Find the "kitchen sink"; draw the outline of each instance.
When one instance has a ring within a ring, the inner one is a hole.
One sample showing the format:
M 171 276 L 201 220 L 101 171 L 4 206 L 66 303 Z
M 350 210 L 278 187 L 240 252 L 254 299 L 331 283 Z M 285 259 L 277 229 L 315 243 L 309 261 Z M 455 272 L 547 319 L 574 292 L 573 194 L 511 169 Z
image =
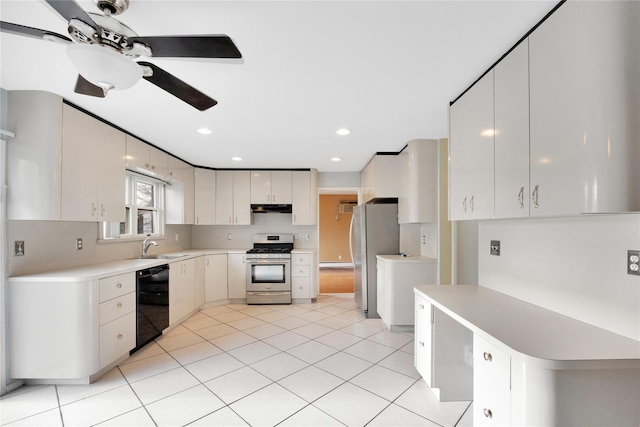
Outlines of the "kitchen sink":
M 148 255 L 139 257 L 139 259 L 174 259 L 183 257 L 189 255 L 187 254 L 181 253 L 177 253 L 175 254 L 168 254 L 152 255 Z

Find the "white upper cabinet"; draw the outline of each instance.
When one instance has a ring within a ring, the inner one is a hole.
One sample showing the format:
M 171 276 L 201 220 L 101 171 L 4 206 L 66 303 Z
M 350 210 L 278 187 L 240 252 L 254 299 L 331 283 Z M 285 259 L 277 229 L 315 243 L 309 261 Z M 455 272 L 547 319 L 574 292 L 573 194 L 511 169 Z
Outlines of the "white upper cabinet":
M 192 165 L 185 164 L 185 168 L 183 172 L 184 194 L 184 224 L 195 224 L 195 169 Z
M 292 204 L 292 171 L 261 171 L 251 171 L 251 204 Z
M 494 70 L 495 147 L 495 218 L 506 218 L 525 217 L 529 216 L 529 93 L 528 40 L 524 40 L 497 65 Z
M 438 217 L 438 163 L 439 153 L 437 140 L 411 140 L 407 146 L 397 157 L 398 167 L 398 223 L 419 223 L 436 222 Z
M 61 219 L 68 221 L 100 221 L 119 222 L 124 221 L 125 181 L 124 157 L 125 151 L 125 134 L 114 128 L 66 104 L 63 107 L 62 157 L 61 204 Z
M 376 154 L 365 167 L 361 173 L 361 182 L 362 204 L 376 198 L 398 198 L 398 181 L 396 178 L 398 175 L 397 163 L 395 154 Z
M 215 224 L 215 200 L 216 178 L 216 171 L 211 169 L 195 168 L 195 224 L 200 225 L 210 225 Z
M 130 135 L 126 135 L 126 166 L 131 169 L 141 169 L 156 176 L 165 177 L 168 173 L 168 155 L 162 151 Z
M 533 195 L 531 215 L 555 215 L 635 211 L 640 210 L 640 120 L 637 113 L 640 109 L 640 2 L 593 2 L 569 1 L 557 9 L 529 38 L 530 58 L 531 188 Z
M 450 137 L 449 141 L 450 165 L 450 189 L 449 200 L 451 220 L 472 219 L 487 219 L 493 217 L 494 205 L 494 134 L 493 69 L 487 73 L 450 107 Z
M 317 180 L 317 170 L 313 169 L 309 171 L 292 171 L 292 225 L 313 225 L 317 224 L 318 207 Z
M 247 225 L 251 224 L 250 198 L 250 172 L 242 170 L 221 170 L 216 172 L 216 201 L 215 205 L 216 217 L 216 224 L 229 225 Z
M 6 144 L 7 154 L 7 218 L 25 220 L 56 220 L 60 219 L 62 128 L 62 98 L 51 93 L 36 91 L 8 91 L 7 102 L 7 127 L 16 133 L 10 144 Z

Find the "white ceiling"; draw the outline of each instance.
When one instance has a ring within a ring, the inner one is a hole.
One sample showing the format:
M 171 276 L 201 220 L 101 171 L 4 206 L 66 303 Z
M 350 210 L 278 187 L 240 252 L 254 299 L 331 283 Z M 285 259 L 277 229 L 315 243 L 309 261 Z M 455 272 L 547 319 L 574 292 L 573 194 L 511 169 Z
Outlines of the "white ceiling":
M 244 56 L 242 60 L 148 59 L 217 100 L 218 105 L 202 113 L 143 80 L 127 91 L 113 91 L 103 100 L 73 93 L 77 74 L 68 59 L 64 45 L 3 33 L 0 37 L 0 87 L 9 90 L 31 89 L 50 91 L 194 165 L 221 168 L 316 168 L 321 171 L 360 171 L 377 151 L 399 151 L 410 139 L 447 137 L 447 105 L 527 32 L 558 2 L 554 0 L 518 1 L 237 1 L 131 0 L 129 9 L 117 18 L 141 35 L 229 34 Z M 66 34 L 66 22 L 42 0 L 0 1 L 0 20 Z M 87 11 L 98 12 L 92 1 L 77 1 Z M 349 136 L 339 136 L 334 132 L 342 126 L 352 130 Z M 205 126 L 213 131 L 208 137 L 196 133 L 196 129 Z M 232 162 L 232 156 L 240 156 L 244 161 Z M 341 157 L 342 162 L 331 162 L 333 156 Z

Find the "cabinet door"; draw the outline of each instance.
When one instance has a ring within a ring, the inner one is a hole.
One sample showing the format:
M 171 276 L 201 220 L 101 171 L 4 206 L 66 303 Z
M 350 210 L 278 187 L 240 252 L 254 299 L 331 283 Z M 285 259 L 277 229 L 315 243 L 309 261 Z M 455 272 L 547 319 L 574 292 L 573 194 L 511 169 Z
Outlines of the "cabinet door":
M 271 171 L 271 197 L 272 203 L 279 204 L 292 204 L 292 171 Z
M 170 280 L 169 284 L 170 290 L 169 296 L 170 312 L 170 324 L 180 321 L 195 309 L 195 260 L 192 259 L 184 261 L 171 263 L 170 268 Z
M 206 265 L 207 261 L 205 256 L 194 259 L 195 265 L 195 278 L 194 282 L 195 304 L 195 309 L 200 308 L 205 302 L 205 292 L 206 270 Z
M 126 166 L 133 169 L 138 168 L 150 170 L 149 145 L 138 139 L 130 135 L 126 135 Z
M 125 157 L 126 137 L 124 133 L 99 121 L 97 124 L 100 130 L 95 132 L 95 142 L 100 145 L 96 149 L 97 156 L 98 182 L 98 220 L 109 222 L 125 222 L 125 210 L 124 206 L 125 196 L 125 187 L 126 175 L 124 157 Z M 98 139 L 98 132 L 103 138 Z
M 216 200 L 215 204 L 216 218 L 216 224 L 225 225 L 233 224 L 233 171 L 217 171 L 216 176 L 216 195 L 215 193 Z
M 168 172 L 168 155 L 164 152 L 156 148 L 149 146 L 149 158 L 150 168 L 151 172 L 156 175 L 163 178 L 167 176 Z
M 640 195 L 638 188 L 640 170 L 638 166 L 640 123 L 637 112 L 640 106 L 640 63 L 637 59 L 639 34 L 638 18 L 640 5 L 636 2 L 565 2 L 529 37 L 530 65 L 531 188 L 533 200 L 530 210 L 532 216 L 631 211 L 638 206 Z
M 294 225 L 315 225 L 317 214 L 317 190 L 314 181 L 314 176 L 313 172 L 301 171 L 292 171 L 292 223 Z
M 433 386 L 432 375 L 432 368 L 433 364 L 432 359 L 433 326 L 432 305 L 425 299 L 417 295 L 415 297 L 415 335 L 414 348 L 415 358 L 414 360 L 416 369 L 420 374 L 429 387 Z
M 197 168 L 195 170 L 195 224 L 200 225 L 211 225 L 215 224 L 215 210 L 216 170 Z
M 449 143 L 450 163 L 450 220 L 475 219 L 487 219 L 493 217 L 494 205 L 494 131 L 493 96 L 493 70 L 483 77 L 450 107 L 450 139 Z
M 473 394 L 474 406 L 473 426 L 510 426 L 510 359 L 508 355 L 489 342 L 474 333 L 473 340 L 473 347 L 474 369 L 473 378 L 474 390 Z
M 251 184 L 250 171 L 233 171 L 233 208 L 234 224 L 239 225 L 251 225 Z
M 228 299 L 246 299 L 246 258 L 245 254 L 228 254 Z
M 94 134 L 97 128 L 97 121 L 76 109 L 65 104 L 63 108 L 63 118 L 61 200 L 61 219 L 68 221 L 98 221 L 97 191 L 98 187 L 98 173 L 96 151 L 96 144 L 94 144 Z M 121 204 L 124 206 L 124 196 Z
M 189 165 L 185 164 L 185 168 L 183 177 L 184 189 L 184 224 L 195 224 L 195 181 L 194 172 L 195 168 Z
M 271 171 L 251 171 L 251 204 L 266 204 L 273 203 L 271 199 Z
M 205 298 L 206 302 L 224 300 L 228 298 L 227 286 L 228 278 L 227 271 L 228 267 L 227 262 L 227 254 L 215 254 L 206 257 L 205 272 Z
M 528 41 L 525 40 L 497 65 L 494 71 L 495 117 L 495 218 L 525 217 L 529 216 L 529 92 Z

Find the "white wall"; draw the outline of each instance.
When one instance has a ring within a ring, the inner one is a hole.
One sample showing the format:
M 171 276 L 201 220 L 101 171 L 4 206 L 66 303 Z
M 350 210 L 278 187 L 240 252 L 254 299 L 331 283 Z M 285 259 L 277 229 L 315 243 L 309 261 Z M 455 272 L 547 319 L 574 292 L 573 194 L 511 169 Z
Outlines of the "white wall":
M 191 243 L 193 248 L 247 249 L 253 246 L 253 235 L 263 233 L 277 233 L 294 234 L 297 238 L 294 242 L 294 248 L 318 249 L 318 234 L 316 225 L 308 226 L 292 226 L 292 214 L 253 214 L 252 225 L 196 225 L 192 227 Z
M 479 284 L 636 340 L 640 340 L 640 277 L 626 274 L 626 260 L 627 250 L 640 250 L 640 214 L 624 214 L 542 219 L 508 220 L 480 222 L 478 229 L 478 246 Z M 501 256 L 493 256 L 489 254 L 490 240 L 501 240 Z
M 97 243 L 98 231 L 98 223 L 86 222 L 42 221 L 26 221 L 12 220 L 8 222 L 7 247 L 7 276 L 23 275 L 84 265 L 138 257 L 141 252 L 141 241 L 109 243 Z M 191 247 L 191 225 L 166 225 L 165 229 L 166 239 L 155 239 L 160 246 L 150 248 L 149 253 L 159 253 L 174 252 Z M 23 240 L 25 244 L 25 256 L 14 256 L 12 250 L 14 240 Z M 76 238 L 83 238 L 83 250 L 76 250 Z M 179 242 L 174 241 L 177 233 Z

